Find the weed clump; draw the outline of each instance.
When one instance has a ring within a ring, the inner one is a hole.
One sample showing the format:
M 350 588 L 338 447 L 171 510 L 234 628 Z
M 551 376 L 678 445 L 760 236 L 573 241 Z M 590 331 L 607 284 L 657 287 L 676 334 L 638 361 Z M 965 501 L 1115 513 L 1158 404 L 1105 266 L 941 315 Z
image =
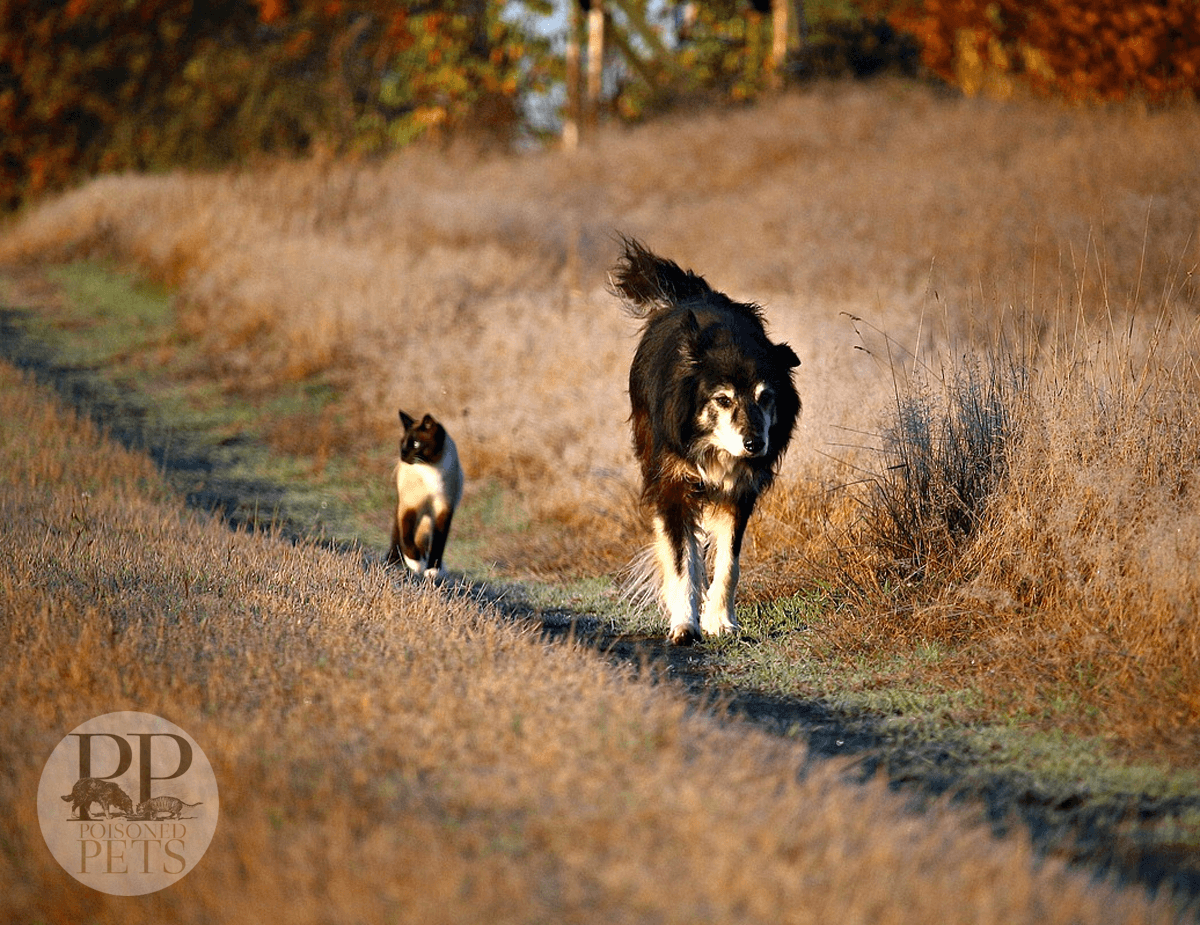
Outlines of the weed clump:
M 1008 448 L 1027 376 L 1023 367 L 1000 358 L 980 359 L 971 358 L 943 370 L 937 383 L 922 381 L 906 392 L 896 391 L 896 421 L 883 431 L 883 469 L 867 479 L 862 524 L 863 539 L 884 570 L 900 580 L 919 579 L 952 567 L 963 547 L 974 535 L 1007 468 Z

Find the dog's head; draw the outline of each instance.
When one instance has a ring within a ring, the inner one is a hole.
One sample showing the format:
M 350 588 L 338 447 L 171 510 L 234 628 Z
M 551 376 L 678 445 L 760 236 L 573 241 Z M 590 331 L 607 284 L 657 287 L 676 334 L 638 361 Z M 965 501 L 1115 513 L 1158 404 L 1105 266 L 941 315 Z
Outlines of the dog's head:
M 131 798 L 121 789 L 114 785 L 109 794 L 109 798 L 113 805 L 128 815 L 133 812 L 133 806 Z
M 435 463 L 440 460 L 444 447 L 446 435 L 444 427 L 430 414 L 425 414 L 419 422 L 401 409 L 399 416 L 405 431 L 400 442 L 400 455 L 403 462 L 411 464 L 416 462 Z
M 696 427 L 702 448 L 719 450 L 731 457 L 751 459 L 777 456 L 786 446 L 799 406 L 789 372 L 800 362 L 787 344 L 767 344 L 764 349 L 747 350 L 744 344 L 735 344 L 724 329 L 716 329 L 716 338 L 707 344 L 703 335 L 693 346 L 699 361 L 693 367 L 698 377 L 696 395 Z
M 718 384 L 701 395 L 701 404 L 697 422 L 702 442 L 735 457 L 758 457 L 766 454 L 770 445 L 770 432 L 775 420 L 775 392 L 767 382 L 758 382 L 741 385 L 730 382 Z

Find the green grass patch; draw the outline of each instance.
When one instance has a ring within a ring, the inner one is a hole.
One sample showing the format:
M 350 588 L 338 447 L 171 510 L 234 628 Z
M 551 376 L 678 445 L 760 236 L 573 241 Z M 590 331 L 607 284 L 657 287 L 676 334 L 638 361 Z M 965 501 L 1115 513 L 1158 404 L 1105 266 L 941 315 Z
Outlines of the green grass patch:
M 1049 793 L 1082 794 L 1089 799 L 1110 800 L 1139 795 L 1153 799 L 1193 798 L 1200 789 L 1200 771 L 1129 758 L 1104 737 L 1069 734 L 1054 728 L 1056 718 L 1077 716 L 1084 707 L 1074 691 L 1049 684 L 1042 693 L 1044 709 L 1037 717 L 1016 709 L 1007 711 L 970 684 L 952 688 L 928 679 L 954 675 L 938 669 L 963 657 L 955 648 L 927 640 L 916 640 L 906 647 L 876 654 L 838 652 L 823 632 L 836 624 L 836 609 L 845 606 L 830 591 L 818 588 L 787 597 L 738 606 L 743 635 L 706 641 L 703 646 L 716 683 L 778 696 L 822 702 L 851 723 L 867 726 L 879 737 L 882 749 L 908 752 L 938 745 L 959 752 L 970 766 L 963 772 L 975 780 L 987 775 L 1019 775 L 1036 780 L 1039 789 Z M 1182 816 L 1169 824 L 1170 837 L 1200 848 L 1200 828 Z M 1158 830 L 1143 833 L 1143 837 L 1159 839 Z
M 113 403 L 132 402 L 144 443 L 160 447 L 168 464 L 203 455 L 223 479 L 243 485 L 260 484 L 277 489 L 257 502 L 248 497 L 247 518 L 266 526 L 284 518 L 304 535 L 357 545 L 382 556 L 388 548 L 395 493 L 392 474 L 399 434 L 373 447 L 362 440 L 347 450 L 327 445 L 331 438 L 312 433 L 322 424 L 345 430 L 349 413 L 342 389 L 326 374 L 270 383 L 248 395 L 220 375 L 206 371 L 199 346 L 177 328 L 171 292 L 105 261 L 80 261 L 46 267 L 45 276 L 57 287 L 60 298 L 20 317 L 26 333 L 50 351 L 52 364 L 92 375 Z M 496 533 L 518 534 L 531 528 L 530 514 L 509 489 L 494 480 L 469 483 L 456 519 L 449 567 L 486 578 L 495 570 L 487 552 Z M 186 494 L 196 489 L 195 476 L 171 476 L 175 488 Z
M 57 286 L 61 297 L 52 304 L 21 316 L 26 333 L 49 351 L 52 365 L 91 377 L 107 414 L 127 419 L 100 422 L 160 451 L 169 481 L 187 495 L 219 483 L 240 485 L 245 496 L 243 518 L 265 526 L 284 519 L 304 535 L 381 548 L 386 541 L 382 513 L 389 488 L 390 447 L 382 448 L 366 474 L 361 459 L 323 458 L 318 462 L 308 453 L 280 451 L 271 434 L 285 420 L 298 430 L 336 405 L 340 392 L 325 376 L 279 384 L 266 395 L 243 396 L 218 377 L 197 373 L 196 352 L 176 327 L 170 292 L 106 263 L 81 261 L 47 268 L 45 276 Z M 260 498 L 252 497 L 255 484 L 272 488 Z
M 495 576 L 490 582 L 508 601 L 554 621 L 554 615 L 593 618 L 601 631 L 627 635 L 662 634 L 661 620 L 655 609 L 630 599 L 618 582 L 606 575 L 573 579 L 565 582 L 549 582 L 529 580 L 514 582 Z
M 70 347 L 70 354 L 80 365 L 109 363 L 147 350 L 174 338 L 173 317 L 170 296 L 164 289 L 105 263 L 79 261 L 48 268 L 46 276 L 60 287 L 69 307 L 52 321 L 63 344 Z

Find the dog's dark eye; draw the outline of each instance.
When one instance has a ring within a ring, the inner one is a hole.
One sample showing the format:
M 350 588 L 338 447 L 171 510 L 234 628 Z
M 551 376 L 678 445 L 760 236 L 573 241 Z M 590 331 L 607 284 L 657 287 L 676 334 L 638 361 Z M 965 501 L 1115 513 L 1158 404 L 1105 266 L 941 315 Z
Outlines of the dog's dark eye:
M 767 390 L 760 395 L 758 401 L 761 406 L 768 407 L 774 403 L 775 396 L 773 392 Z
M 723 394 L 715 396 L 714 400 L 719 407 L 723 409 L 728 409 L 732 407 L 734 403 L 732 397 Z

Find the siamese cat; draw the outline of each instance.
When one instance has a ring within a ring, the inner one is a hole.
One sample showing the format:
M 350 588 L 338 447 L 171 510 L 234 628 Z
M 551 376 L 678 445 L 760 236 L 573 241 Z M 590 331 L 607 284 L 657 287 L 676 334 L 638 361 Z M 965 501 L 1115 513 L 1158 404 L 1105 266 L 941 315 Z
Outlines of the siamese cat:
M 388 564 L 403 563 L 419 577 L 436 577 L 441 569 L 444 550 L 454 512 L 461 499 L 464 479 L 455 444 L 442 425 L 428 413 L 419 422 L 402 410 L 398 413 L 405 432 L 400 443 L 400 457 L 394 472 L 397 500 Z

